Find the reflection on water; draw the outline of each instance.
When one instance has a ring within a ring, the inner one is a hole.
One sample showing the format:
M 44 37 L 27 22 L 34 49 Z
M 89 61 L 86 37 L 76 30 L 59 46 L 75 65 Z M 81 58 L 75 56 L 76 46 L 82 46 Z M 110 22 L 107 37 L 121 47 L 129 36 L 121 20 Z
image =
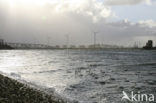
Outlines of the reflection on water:
M 12 77 L 16 77 L 38 85 L 42 87 L 49 88 L 55 88 L 56 91 L 62 95 L 85 103 L 121 103 L 122 91 L 140 91 L 144 93 L 156 93 L 156 78 L 155 80 L 156 74 L 156 51 L 128 50 L 69 50 L 68 54 L 66 50 L 12 50 L 10 51 L 0 51 L 0 71 L 10 74 Z

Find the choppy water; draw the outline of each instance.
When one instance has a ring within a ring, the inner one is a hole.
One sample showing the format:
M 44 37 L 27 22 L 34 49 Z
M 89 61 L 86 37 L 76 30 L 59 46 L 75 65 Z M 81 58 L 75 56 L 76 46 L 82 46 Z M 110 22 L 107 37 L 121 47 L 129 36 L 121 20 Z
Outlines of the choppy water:
M 65 50 L 10 50 L 12 51 L 2 50 L 0 52 L 0 71 L 6 73 L 15 78 L 25 80 L 32 83 L 42 87 L 48 88 L 54 88 L 59 94 L 68 98 L 71 98 L 83 103 L 121 103 L 122 91 L 126 91 L 128 92 L 135 91 L 139 91 L 142 93 L 156 93 L 156 51 L 132 50 L 115 50 L 70 50 L 69 51 Z

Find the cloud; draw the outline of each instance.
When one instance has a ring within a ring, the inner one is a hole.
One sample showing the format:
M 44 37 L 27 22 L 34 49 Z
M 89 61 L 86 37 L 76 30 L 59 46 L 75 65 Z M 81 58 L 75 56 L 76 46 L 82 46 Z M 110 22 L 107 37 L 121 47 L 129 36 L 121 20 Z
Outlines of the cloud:
M 50 9 L 46 11 L 48 11 L 52 14 L 57 14 L 55 15 L 62 14 L 75 14 L 85 16 L 92 19 L 95 22 L 99 21 L 101 19 L 106 18 L 104 19 L 110 18 L 114 16 L 114 14 L 111 10 L 111 8 L 103 4 L 103 3 L 96 0 L 5 0 L 7 1 L 2 1 L 9 5 L 10 10 L 11 9 L 16 10 L 17 14 L 19 11 L 24 12 L 21 10 L 27 10 L 28 8 L 33 10 L 34 8 L 41 9 Z M 31 12 L 30 10 L 29 13 Z M 39 10 L 38 12 L 40 12 Z M 17 10 L 18 9 L 20 10 Z
M 156 21 L 152 20 L 147 20 L 143 21 L 139 21 L 139 23 L 140 25 L 146 27 L 144 26 L 151 28 L 156 27 Z
M 108 43 L 119 44 L 127 46 L 133 46 L 134 42 L 139 42 L 142 47 L 148 39 L 150 39 L 156 41 L 156 30 L 155 28 L 151 28 L 148 26 L 143 26 L 143 25 L 139 23 L 135 23 L 131 22 L 126 19 L 126 20 L 114 22 L 105 24 L 101 24 L 100 29 L 101 31 L 99 35 L 102 35 L 98 38 L 105 38 L 105 41 L 108 41 Z
M 103 4 L 101 3 L 103 2 L 99 2 L 96 0 L 65 0 L 67 1 L 56 2 L 50 6 L 54 7 L 55 12 L 58 13 L 73 13 L 79 15 L 85 16 L 90 18 L 94 21 L 92 22 L 96 22 L 100 20 L 101 19 L 106 18 L 104 19 L 110 18 L 114 16 L 113 11 L 112 13 L 111 8 Z
M 78 41 L 82 40 L 82 42 L 87 43 L 88 39 L 84 39 L 91 35 L 90 34 L 91 30 L 94 28 L 94 24 L 101 21 L 105 21 L 108 19 L 112 18 L 114 15 L 110 8 L 95 0 L 65 0 L 67 1 L 59 0 L 54 0 L 53 2 L 46 0 L 46 2 L 42 2 L 45 0 L 35 1 L 37 0 L 27 0 L 29 1 L 21 0 L 14 0 L 14 2 L 11 0 L 5 0 L 0 2 L 0 7 L 4 6 L 3 7 L 0 11 L 0 15 L 4 15 L 4 18 L 2 19 L 1 20 L 0 29 L 2 29 L 1 36 L 3 33 L 3 37 L 10 41 L 25 42 L 29 42 L 33 40 L 34 39 L 38 40 L 38 42 L 45 42 L 46 40 L 46 36 L 51 36 L 52 40 L 52 44 L 63 44 L 65 34 L 70 33 L 70 37 L 76 39 L 76 38 L 80 39 L 78 40 L 73 40 L 76 44 L 80 42 Z
M 107 5 L 113 6 L 114 4 L 114 6 L 117 5 L 115 6 L 120 5 L 134 5 L 142 3 L 145 3 L 149 5 L 151 4 L 151 0 L 106 0 L 105 3 Z

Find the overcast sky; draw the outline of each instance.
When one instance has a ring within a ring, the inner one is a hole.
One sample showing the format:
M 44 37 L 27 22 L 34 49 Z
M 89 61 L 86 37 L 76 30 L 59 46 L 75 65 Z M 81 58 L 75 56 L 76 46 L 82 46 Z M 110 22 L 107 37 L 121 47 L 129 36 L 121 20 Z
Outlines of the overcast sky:
M 125 45 L 127 46 L 134 45 L 134 42 L 138 42 L 140 45 L 144 45 L 147 40 L 150 39 L 156 41 L 156 12 L 155 14 L 156 6 L 156 0 L 0 0 L 0 38 L 2 38 L 9 42 L 13 42 L 36 43 L 45 43 L 49 40 L 51 45 L 62 45 L 66 43 L 66 35 L 69 35 L 70 44 L 74 44 L 78 45 L 83 44 L 93 44 L 93 31 L 99 32 L 97 34 L 97 43 L 112 44 Z

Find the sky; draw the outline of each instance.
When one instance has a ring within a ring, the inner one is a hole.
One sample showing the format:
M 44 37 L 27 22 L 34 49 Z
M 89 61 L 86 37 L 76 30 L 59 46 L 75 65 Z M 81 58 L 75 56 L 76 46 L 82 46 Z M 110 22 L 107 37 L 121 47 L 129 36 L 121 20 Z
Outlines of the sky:
M 146 45 L 147 40 L 152 39 L 156 46 L 156 12 L 155 14 L 156 6 L 156 0 L 0 0 L 0 38 L 4 38 L 7 42 L 26 43 L 35 43 L 44 44 L 48 43 L 51 45 L 62 45 L 66 44 L 67 36 L 69 37 L 69 45 L 81 45 L 83 44 L 88 45 L 93 43 L 94 32 L 97 32 L 96 36 L 98 44 L 108 44 L 128 46 L 133 46 L 136 41 L 140 46 Z

